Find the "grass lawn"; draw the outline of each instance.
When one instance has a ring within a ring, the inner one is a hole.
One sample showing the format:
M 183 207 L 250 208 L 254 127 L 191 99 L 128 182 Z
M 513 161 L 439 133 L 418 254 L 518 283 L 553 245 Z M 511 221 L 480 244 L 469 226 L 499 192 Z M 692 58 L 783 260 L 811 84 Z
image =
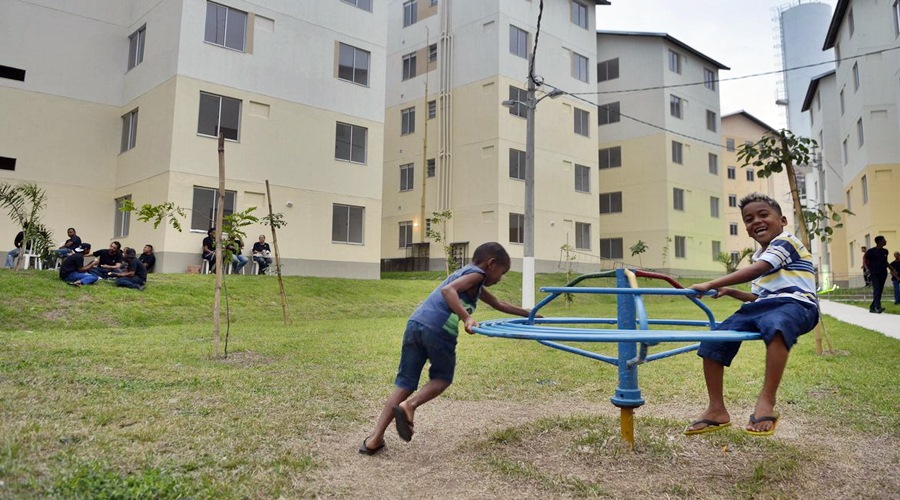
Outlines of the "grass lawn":
M 735 426 L 725 431 L 687 439 L 679 432 L 703 407 L 706 396 L 698 358 L 692 353 L 650 363 L 640 368 L 640 386 L 647 405 L 636 410 L 636 450 L 626 450 L 618 440 L 618 410 L 608 403 L 616 387 L 616 368 L 529 342 L 460 335 L 456 384 L 417 414 L 417 436 L 408 446 L 389 434 L 386 452 L 366 458 L 356 452 L 392 386 L 403 328 L 409 313 L 440 281 L 440 273 L 392 274 L 379 281 L 289 277 L 285 282 L 293 324 L 283 324 L 276 280 L 269 276 L 229 276 L 227 284 L 232 322 L 228 331 L 228 358 L 212 357 L 212 275 L 152 275 L 146 292 L 118 289 L 105 282 L 82 288 L 67 287 L 51 272 L 0 270 L 0 461 L 0 497 L 126 498 L 421 497 L 465 498 L 593 496 L 799 498 L 900 497 L 900 371 L 900 342 L 882 335 L 827 318 L 825 324 L 840 355 L 816 356 L 811 333 L 792 352 L 778 402 L 784 419 L 775 438 L 749 438 L 739 431 L 751 409 L 762 378 L 764 347 L 760 342 L 747 343 L 726 376 L 726 396 Z M 569 307 L 555 303 L 545 315 L 615 317 L 614 297 L 579 295 Z M 653 297 L 645 301 L 651 318 L 703 318 L 698 309 L 681 297 Z M 491 291 L 504 300 L 519 301 L 520 275 L 512 273 Z M 735 300 L 705 301 L 721 320 L 738 306 Z M 563 275 L 538 275 L 539 286 L 564 284 Z M 615 345 L 581 345 L 614 356 Z M 483 304 L 476 318 L 499 317 Z

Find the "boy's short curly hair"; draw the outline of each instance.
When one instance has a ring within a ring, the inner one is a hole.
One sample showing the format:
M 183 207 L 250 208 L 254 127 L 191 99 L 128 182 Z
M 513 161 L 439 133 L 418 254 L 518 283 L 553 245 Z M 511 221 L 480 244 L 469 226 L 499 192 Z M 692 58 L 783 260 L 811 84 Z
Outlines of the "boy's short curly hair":
M 506 250 L 501 244 L 494 242 L 488 242 L 477 247 L 473 255 L 473 264 L 478 265 L 486 262 L 492 258 L 502 265 L 510 265 L 510 258 Z
M 762 202 L 767 204 L 777 212 L 780 217 L 784 214 L 778 202 L 769 196 L 758 192 L 754 192 L 742 198 L 739 203 L 739 209 L 742 210 L 747 205 L 756 202 Z

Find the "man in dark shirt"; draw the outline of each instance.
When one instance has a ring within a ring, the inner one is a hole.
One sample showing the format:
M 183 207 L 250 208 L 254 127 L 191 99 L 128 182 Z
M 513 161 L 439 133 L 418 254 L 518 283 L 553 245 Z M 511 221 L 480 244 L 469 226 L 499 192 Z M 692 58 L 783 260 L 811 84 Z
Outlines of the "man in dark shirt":
M 14 240 L 14 248 L 7 253 L 5 264 L 5 268 L 13 268 L 15 260 L 18 256 L 21 251 L 23 243 L 24 237 L 24 230 L 28 227 L 26 222 L 23 231 L 18 232 Z
M 210 229 L 207 234 L 208 236 L 202 240 L 202 259 L 203 259 L 209 262 L 209 272 L 212 273 L 215 269 L 215 260 L 216 256 L 215 251 L 215 233 L 213 229 Z
M 116 286 L 136 289 L 140 291 L 144 291 L 147 275 L 147 271 L 143 263 L 138 259 L 134 250 L 129 248 L 125 254 L 126 268 L 120 271 L 110 273 L 110 277 L 116 277 Z
M 99 278 L 95 275 L 89 272 L 97 263 L 96 259 L 92 260 L 89 264 L 84 265 L 84 254 L 90 252 L 91 245 L 87 243 L 83 243 L 81 247 L 76 247 L 73 252 L 65 258 L 59 268 L 59 277 L 67 283 L 75 286 L 88 285 L 95 283 Z
M 72 253 L 75 249 L 82 246 L 82 241 L 80 237 L 76 234 L 76 230 L 71 227 L 67 229 L 67 234 L 68 238 L 65 242 L 57 251 L 60 258 L 64 258 L 68 255 Z
M 147 273 L 152 273 L 155 265 L 156 258 L 155 258 L 153 246 L 149 244 L 146 244 L 143 249 L 142 254 L 138 258 L 144 265 L 146 269 Z
M 272 259 L 270 256 L 270 247 L 266 240 L 265 235 L 260 235 L 258 242 L 254 243 L 252 250 L 253 259 L 258 265 L 258 274 L 264 274 L 267 267 L 272 263 Z
M 124 259 L 121 250 L 121 244 L 117 241 L 112 242 L 107 250 L 99 250 L 91 254 L 98 260 L 98 264 L 90 272 L 96 275 L 102 279 L 106 278 L 110 272 L 117 270 L 122 266 Z
M 896 251 L 893 253 L 894 259 L 890 264 L 890 268 L 892 276 L 893 289 L 894 293 L 894 305 L 900 305 L 900 251 Z
M 886 239 L 880 235 L 875 237 L 876 246 L 867 250 L 864 256 L 864 261 L 869 271 L 873 294 L 873 299 L 869 309 L 871 313 L 881 313 L 885 310 L 881 307 L 881 299 L 885 283 L 888 273 L 888 262 L 887 258 L 889 254 L 888 250 L 884 248 L 886 244 Z

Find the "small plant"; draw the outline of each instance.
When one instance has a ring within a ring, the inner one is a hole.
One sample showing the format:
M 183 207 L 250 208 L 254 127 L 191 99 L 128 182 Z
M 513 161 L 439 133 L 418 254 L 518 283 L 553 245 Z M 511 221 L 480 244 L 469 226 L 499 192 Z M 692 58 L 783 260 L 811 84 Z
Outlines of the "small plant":
M 717 261 L 723 264 L 727 274 L 733 273 L 737 270 L 744 259 L 753 254 L 754 250 L 750 248 L 743 248 L 737 255 L 735 259 L 730 253 L 720 252 L 717 257 Z
M 561 252 L 566 263 L 566 283 L 571 283 L 571 278 L 572 270 L 571 263 L 578 257 L 575 253 L 575 248 L 567 243 L 561 246 Z M 565 293 L 564 298 L 567 310 L 574 301 L 574 295 L 570 293 Z
M 640 267 L 643 267 L 641 257 L 641 255 L 649 249 L 649 247 L 646 243 L 639 239 L 638 242 L 633 245 L 629 248 L 632 257 L 638 256 L 639 262 Z
M 452 218 L 453 214 L 451 210 L 446 210 L 439 212 L 433 212 L 432 217 L 428 219 L 430 226 L 426 232 L 426 236 L 442 246 L 445 254 L 445 268 L 447 276 L 459 268 L 459 264 L 456 259 L 453 253 L 453 248 L 448 244 L 447 227 L 447 222 Z M 439 230 L 435 229 L 439 225 Z
M 669 248 L 670 248 L 670 243 L 672 242 L 672 238 L 667 236 L 665 240 L 666 240 L 666 244 L 663 247 L 661 252 L 662 262 L 662 266 L 665 267 L 667 261 Z

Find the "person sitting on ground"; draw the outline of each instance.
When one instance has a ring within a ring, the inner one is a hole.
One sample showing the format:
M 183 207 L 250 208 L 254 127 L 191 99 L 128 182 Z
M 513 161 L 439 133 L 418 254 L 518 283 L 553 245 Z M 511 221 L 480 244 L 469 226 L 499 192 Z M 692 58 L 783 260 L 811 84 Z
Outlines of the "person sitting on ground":
M 253 259 L 258 265 L 258 274 L 264 274 L 266 270 L 272 263 L 272 259 L 270 256 L 270 245 L 265 241 L 266 239 L 265 235 L 260 235 L 258 242 L 254 243 L 252 250 L 252 255 Z
M 14 268 L 15 260 L 21 252 L 22 247 L 24 239 L 24 234 L 28 227 L 27 222 L 23 226 L 23 230 L 18 232 L 14 239 L 14 248 L 7 253 L 5 264 L 5 268 L 9 269 Z
M 741 199 L 739 206 L 747 233 L 761 246 L 752 257 L 750 266 L 711 281 L 690 286 L 698 292 L 716 291 L 714 298 L 729 296 L 745 302 L 738 311 L 717 326 L 714 330 L 735 330 L 761 333 L 766 346 L 765 374 L 762 389 L 743 432 L 756 436 L 768 436 L 774 434 L 780 415 L 774 410 L 777 392 L 788 358 L 789 352 L 800 336 L 812 330 L 818 322 L 819 318 L 814 269 L 811 254 L 795 236 L 784 230 L 787 222 L 778 203 L 767 195 L 753 193 Z M 720 430 L 730 425 L 730 416 L 724 403 L 723 386 L 724 368 L 730 365 L 739 350 L 741 342 L 703 341 L 696 353 L 703 359 L 703 368 L 708 396 L 708 408 L 683 431 L 686 436 Z M 725 287 L 751 281 L 751 293 Z
M 124 262 L 123 254 L 121 250 L 121 244 L 117 241 L 113 241 L 106 250 L 99 250 L 91 254 L 96 258 L 98 263 L 90 272 L 102 279 L 107 278 L 110 272 L 119 270 Z
M 216 257 L 215 250 L 215 229 L 210 229 L 207 233 L 207 237 L 202 240 L 202 250 L 201 257 L 209 263 L 209 272 L 212 273 L 215 269 L 215 261 Z
M 59 268 L 59 277 L 68 284 L 77 286 L 94 284 L 99 278 L 95 275 L 89 272 L 98 262 L 97 258 L 85 265 L 84 256 L 90 254 L 91 246 L 89 243 L 82 243 L 82 245 L 74 249 L 72 253 L 65 258 Z
M 473 334 L 478 324 L 472 315 L 479 299 L 500 312 L 528 317 L 529 311 L 498 299 L 486 289 L 500 281 L 510 268 L 510 257 L 501 244 L 492 242 L 482 244 L 475 250 L 472 263 L 456 271 L 440 284 L 411 315 L 403 337 L 399 368 L 395 381 L 396 386 L 384 405 L 373 430 L 363 441 L 358 450 L 360 454 L 373 455 L 385 448 L 384 434 L 391 421 L 395 420 L 397 431 L 402 440 L 409 442 L 414 434 L 413 420 L 417 408 L 438 396 L 452 384 L 456 361 L 456 348 L 459 322 L 463 321 L 466 332 Z M 416 394 L 410 397 L 417 388 L 423 367 L 430 361 L 429 380 Z
M 154 252 L 153 246 L 147 243 L 143 248 L 142 254 L 138 258 L 144 265 L 146 269 L 147 273 L 152 273 L 155 265 L 156 259 Z
M 238 274 L 243 267 L 246 266 L 249 260 L 246 256 L 242 255 L 244 244 L 240 238 L 236 237 L 229 241 L 227 246 L 232 254 L 232 270 L 233 274 Z
M 57 253 L 60 258 L 64 258 L 73 252 L 78 247 L 82 246 L 82 239 L 76 234 L 76 230 L 71 227 L 66 230 L 68 238 L 64 243 L 57 251 Z
M 134 249 L 129 248 L 125 254 L 126 267 L 122 270 L 109 273 L 111 277 L 116 277 L 115 282 L 116 286 L 129 288 L 143 291 L 145 287 L 147 275 L 147 271 L 145 266 L 137 257 Z

